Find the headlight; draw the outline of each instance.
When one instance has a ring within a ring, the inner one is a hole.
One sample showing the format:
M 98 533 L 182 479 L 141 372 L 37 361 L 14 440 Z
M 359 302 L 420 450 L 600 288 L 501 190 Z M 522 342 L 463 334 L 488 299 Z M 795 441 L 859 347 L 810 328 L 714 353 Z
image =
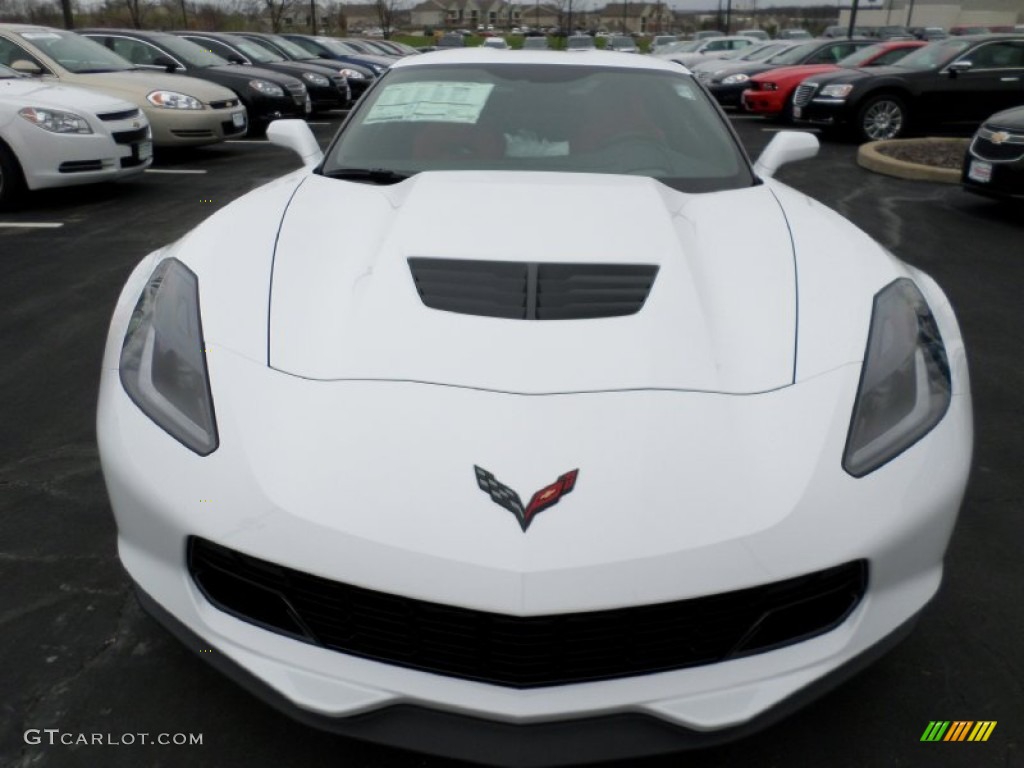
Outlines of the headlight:
M 51 132 L 63 134 L 89 134 L 93 132 L 87 121 L 80 115 L 70 112 L 52 109 L 27 107 L 20 110 L 18 114 L 23 118 L 43 129 Z
M 899 279 L 890 284 L 875 296 L 866 353 L 843 460 L 843 468 L 854 477 L 864 476 L 898 455 L 927 434 L 943 418 L 951 399 L 951 379 L 946 353 L 937 325 L 923 296 L 911 279 Z
M 326 77 L 320 74 L 311 72 L 305 72 L 302 76 L 304 80 L 313 85 L 319 87 L 330 87 L 330 80 Z
M 131 317 L 122 349 L 119 368 L 121 382 L 129 396 L 141 410 L 159 426 L 200 456 L 208 455 L 218 447 L 218 438 L 207 369 L 199 310 L 198 281 L 194 273 L 178 260 L 168 257 L 158 265 L 142 293 Z
M 722 85 L 731 85 L 745 82 L 749 80 L 750 76 L 746 74 L 735 74 L 725 77 L 722 81 Z
M 284 91 L 280 86 L 265 80 L 256 79 L 248 82 L 251 88 L 264 95 L 274 97 L 284 97 Z
M 164 90 L 152 91 L 147 96 L 147 100 L 156 107 L 174 109 L 203 110 L 203 105 L 198 99 L 178 92 Z
M 833 85 L 827 85 L 822 88 L 820 92 L 821 96 L 833 98 L 844 98 L 849 95 L 853 88 L 853 84 L 837 84 Z
M 339 73 L 348 79 L 359 80 L 366 79 L 363 73 L 353 69 L 345 68 L 340 70 L 339 69 Z

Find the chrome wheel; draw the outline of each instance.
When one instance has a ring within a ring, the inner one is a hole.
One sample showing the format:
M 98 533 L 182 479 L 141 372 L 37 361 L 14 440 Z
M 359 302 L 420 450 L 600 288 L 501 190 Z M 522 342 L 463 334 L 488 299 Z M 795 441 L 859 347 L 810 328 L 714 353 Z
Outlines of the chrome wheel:
M 862 112 L 861 121 L 862 131 L 865 137 L 871 140 L 882 140 L 895 138 L 902 133 L 906 121 L 903 104 L 894 98 L 886 97 L 880 97 L 867 104 Z

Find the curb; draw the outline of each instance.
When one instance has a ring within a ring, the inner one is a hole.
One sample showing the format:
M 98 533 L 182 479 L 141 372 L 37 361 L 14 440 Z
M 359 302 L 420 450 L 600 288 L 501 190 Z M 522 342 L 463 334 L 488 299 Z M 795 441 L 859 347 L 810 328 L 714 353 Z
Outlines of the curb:
M 881 153 L 878 148 L 882 146 L 921 144 L 950 143 L 960 145 L 965 152 L 970 139 L 948 138 L 923 138 L 919 139 L 896 139 L 871 142 L 861 145 L 858 151 L 857 161 L 860 166 L 875 172 L 904 179 L 955 184 L 960 182 L 961 170 L 940 168 L 904 161 Z

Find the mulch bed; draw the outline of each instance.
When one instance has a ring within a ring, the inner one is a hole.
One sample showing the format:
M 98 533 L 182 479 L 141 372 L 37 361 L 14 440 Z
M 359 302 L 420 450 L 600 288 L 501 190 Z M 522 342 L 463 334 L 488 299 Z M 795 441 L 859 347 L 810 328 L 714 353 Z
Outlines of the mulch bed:
M 906 143 L 898 143 L 882 144 L 877 147 L 878 152 L 895 159 L 933 167 L 956 170 L 961 169 L 967 142 L 949 141 L 910 141 Z

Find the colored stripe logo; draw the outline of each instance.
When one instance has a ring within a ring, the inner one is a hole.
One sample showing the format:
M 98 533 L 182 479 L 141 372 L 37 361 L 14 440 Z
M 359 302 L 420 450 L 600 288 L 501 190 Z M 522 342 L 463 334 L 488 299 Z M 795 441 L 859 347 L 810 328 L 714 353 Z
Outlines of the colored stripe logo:
M 956 742 L 968 741 L 979 742 L 988 741 L 998 721 L 930 721 L 919 741 L 935 742 L 939 741 Z

